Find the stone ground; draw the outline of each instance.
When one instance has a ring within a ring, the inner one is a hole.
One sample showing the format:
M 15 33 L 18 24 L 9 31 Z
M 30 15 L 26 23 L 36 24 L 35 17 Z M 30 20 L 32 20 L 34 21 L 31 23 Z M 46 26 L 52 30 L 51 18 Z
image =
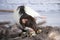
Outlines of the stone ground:
M 60 27 L 56 27 L 48 26 L 42 27 L 44 26 L 40 26 L 39 29 L 43 31 L 39 32 L 36 36 L 26 36 L 26 34 L 22 35 L 24 34 L 21 34 L 21 29 L 19 29 L 18 25 L 14 24 L 16 25 L 8 25 L 11 27 L 6 27 L 6 25 L 2 25 L 1 23 L 0 28 L 0 40 L 60 40 Z

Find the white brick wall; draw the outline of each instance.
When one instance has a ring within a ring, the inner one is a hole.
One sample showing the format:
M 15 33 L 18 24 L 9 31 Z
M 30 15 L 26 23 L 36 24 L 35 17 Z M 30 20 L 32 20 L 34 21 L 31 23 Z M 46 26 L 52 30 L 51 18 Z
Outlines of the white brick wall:
M 46 11 L 55 10 L 60 10 L 59 7 L 60 9 L 60 6 L 57 5 L 57 3 L 60 3 L 60 0 L 0 0 L 0 9 L 13 9 L 19 5 L 27 5 L 31 7 L 33 9 L 37 11 Z
M 7 0 L 7 3 L 14 4 L 18 4 L 23 3 L 23 4 L 28 2 L 28 0 Z

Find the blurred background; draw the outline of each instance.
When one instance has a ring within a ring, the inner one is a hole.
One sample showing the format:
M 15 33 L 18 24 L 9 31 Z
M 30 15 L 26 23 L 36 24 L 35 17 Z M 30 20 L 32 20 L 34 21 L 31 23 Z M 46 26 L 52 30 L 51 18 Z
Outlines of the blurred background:
M 47 21 L 46 25 L 55 26 L 60 26 L 60 0 L 0 0 L 0 10 L 3 10 L 1 9 L 6 10 L 13 10 L 17 8 L 15 7 L 22 5 L 26 5 L 30 7 L 37 12 L 42 16 L 46 16 L 47 17 L 46 21 Z M 12 14 L 14 13 L 5 12 L 0 12 L 0 21 L 11 21 L 13 24 L 14 20 L 12 16 L 14 16 Z

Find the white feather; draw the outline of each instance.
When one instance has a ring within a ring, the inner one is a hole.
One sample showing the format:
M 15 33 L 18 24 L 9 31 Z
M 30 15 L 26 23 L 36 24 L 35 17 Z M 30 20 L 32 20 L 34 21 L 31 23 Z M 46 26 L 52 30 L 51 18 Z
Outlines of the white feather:
M 25 10 L 27 14 L 33 17 L 36 17 L 41 16 L 39 14 L 29 7 L 27 6 L 25 6 Z
M 13 16 L 15 22 L 18 23 L 19 23 L 19 18 L 20 20 L 21 15 L 19 15 L 19 11 L 20 9 L 17 10 L 17 7 L 14 11 Z

